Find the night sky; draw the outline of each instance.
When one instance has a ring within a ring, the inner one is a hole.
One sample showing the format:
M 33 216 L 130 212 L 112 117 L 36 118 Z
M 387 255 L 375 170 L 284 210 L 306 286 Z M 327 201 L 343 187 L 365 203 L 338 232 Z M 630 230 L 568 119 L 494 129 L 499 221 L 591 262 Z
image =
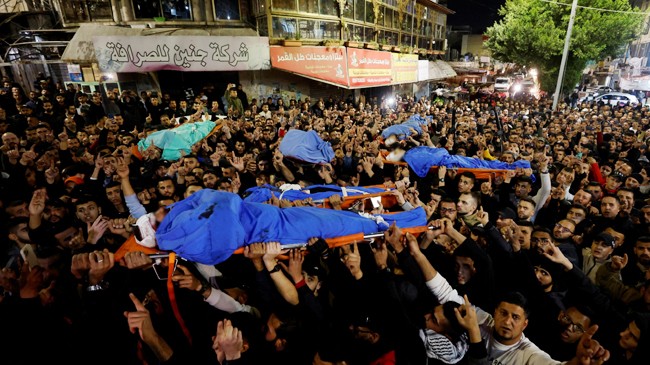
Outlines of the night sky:
M 505 2 L 505 0 L 448 0 L 447 7 L 455 11 L 456 13 L 448 16 L 448 25 L 471 25 L 473 33 L 483 33 L 487 27 L 491 26 L 498 18 L 498 10 Z

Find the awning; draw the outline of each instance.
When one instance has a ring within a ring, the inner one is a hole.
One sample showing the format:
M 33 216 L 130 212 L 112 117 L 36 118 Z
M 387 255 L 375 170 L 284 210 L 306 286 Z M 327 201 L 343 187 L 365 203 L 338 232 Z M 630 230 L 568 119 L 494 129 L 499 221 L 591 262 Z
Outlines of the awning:
M 86 64 L 97 62 L 93 40 L 94 37 L 103 36 L 185 36 L 189 37 L 198 36 L 258 36 L 257 32 L 249 28 L 209 28 L 205 29 L 171 28 L 136 28 L 90 24 L 82 24 L 78 29 L 66 48 L 61 58 L 62 61 L 73 63 Z
M 436 67 L 434 68 L 438 70 L 438 73 L 434 75 L 429 75 L 430 78 L 434 80 L 444 79 L 446 78 L 453 77 L 457 76 L 457 74 L 453 69 L 447 62 L 439 60 L 438 60 L 434 62 Z

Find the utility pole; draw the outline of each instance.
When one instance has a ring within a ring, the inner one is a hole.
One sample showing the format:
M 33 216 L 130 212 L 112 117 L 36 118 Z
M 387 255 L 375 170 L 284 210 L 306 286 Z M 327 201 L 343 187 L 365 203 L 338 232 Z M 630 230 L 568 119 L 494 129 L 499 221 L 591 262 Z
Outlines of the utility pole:
M 552 109 L 556 110 L 558 103 L 559 99 L 565 70 L 568 56 L 571 36 L 577 8 L 578 0 L 573 0 L 566 36 L 565 40 L 563 53 L 560 67 L 553 101 Z

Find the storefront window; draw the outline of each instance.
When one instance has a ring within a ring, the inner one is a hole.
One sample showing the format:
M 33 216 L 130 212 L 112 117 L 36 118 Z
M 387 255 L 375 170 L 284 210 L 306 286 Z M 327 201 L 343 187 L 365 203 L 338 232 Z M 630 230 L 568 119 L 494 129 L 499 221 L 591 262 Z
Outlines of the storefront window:
M 366 16 L 365 17 L 365 21 L 369 23 L 374 23 L 374 12 L 373 5 L 372 1 L 365 0 L 365 12 Z
M 278 38 L 291 39 L 295 38 L 298 30 L 296 22 L 296 19 L 287 18 L 283 18 L 273 17 L 273 37 Z
M 240 15 L 239 0 L 214 0 L 214 7 L 216 10 L 216 18 L 220 20 L 240 20 Z
M 296 5 L 296 1 L 294 0 L 273 0 L 273 9 L 284 10 L 297 10 Z
M 411 42 L 412 38 L 410 35 L 406 34 L 402 34 L 402 39 L 401 46 L 412 46 Z
M 61 7 L 62 8 L 63 16 L 66 22 L 75 23 L 97 20 L 112 20 L 113 18 L 110 0 L 71 0 Z
M 339 23 L 337 22 L 329 22 L 323 21 L 319 23 L 321 23 L 321 27 L 323 35 L 323 39 L 339 39 L 340 37 L 340 32 Z
M 132 0 L 135 14 L 135 17 L 139 19 L 148 19 L 158 17 L 163 17 L 169 20 L 188 20 L 192 19 L 191 12 L 190 0 Z
M 322 39 L 321 30 L 318 21 L 310 20 L 298 20 L 299 28 L 299 38 L 304 39 Z

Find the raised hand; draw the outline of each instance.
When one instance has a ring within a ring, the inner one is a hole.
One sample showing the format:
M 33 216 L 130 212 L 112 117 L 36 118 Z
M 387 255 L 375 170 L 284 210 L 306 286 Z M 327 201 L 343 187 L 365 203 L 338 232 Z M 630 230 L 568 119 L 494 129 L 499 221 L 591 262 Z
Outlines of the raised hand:
M 628 261 L 628 256 L 629 255 L 625 254 L 621 257 L 622 256 L 613 256 L 611 261 L 610 268 L 614 271 L 619 271 L 623 269 L 627 265 Z
M 235 328 L 229 320 L 219 321 L 217 327 L 217 333 L 214 339 L 213 348 L 217 354 L 217 358 L 222 357 L 226 360 L 232 361 L 240 358 L 243 347 L 243 341 L 242 332 Z
M 129 329 L 134 335 L 137 331 L 141 339 L 146 343 L 151 343 L 157 336 L 151 320 L 149 311 L 139 299 L 132 293 L 128 294 L 135 307 L 135 312 L 124 311 L 124 315 L 127 319 Z
M 91 224 L 90 222 L 87 223 L 88 239 L 88 243 L 92 244 L 96 244 L 99 239 L 101 238 L 108 228 L 109 224 L 107 219 L 106 219 L 100 214 L 95 221 Z
M 454 309 L 454 312 L 459 324 L 466 330 L 467 330 L 470 338 L 470 342 L 477 343 L 481 341 L 481 335 L 477 317 L 476 309 L 472 306 L 467 296 L 468 295 L 464 295 L 464 303 L 459 307 Z
M 603 347 L 599 342 L 593 339 L 593 335 L 598 331 L 598 325 L 593 325 L 585 331 L 580 340 L 577 348 L 575 360 L 577 360 L 579 365 L 599 365 L 608 360 L 610 356 L 610 352 Z
M 388 250 L 385 242 L 383 241 L 378 242 L 376 247 L 370 246 L 373 253 L 376 265 L 381 270 L 387 267 Z
M 39 216 L 41 215 L 45 208 L 47 196 L 46 189 L 39 189 L 34 191 L 32 198 L 29 205 L 29 209 L 30 215 Z
M 360 266 L 361 262 L 361 258 L 358 250 L 358 246 L 356 242 L 351 245 L 347 245 L 342 247 L 341 259 L 352 275 L 357 281 L 362 278 L 363 274 Z
M 477 218 L 482 225 L 485 226 L 488 224 L 489 220 L 489 214 L 483 210 L 482 206 L 481 206 L 478 211 L 476 215 Z

